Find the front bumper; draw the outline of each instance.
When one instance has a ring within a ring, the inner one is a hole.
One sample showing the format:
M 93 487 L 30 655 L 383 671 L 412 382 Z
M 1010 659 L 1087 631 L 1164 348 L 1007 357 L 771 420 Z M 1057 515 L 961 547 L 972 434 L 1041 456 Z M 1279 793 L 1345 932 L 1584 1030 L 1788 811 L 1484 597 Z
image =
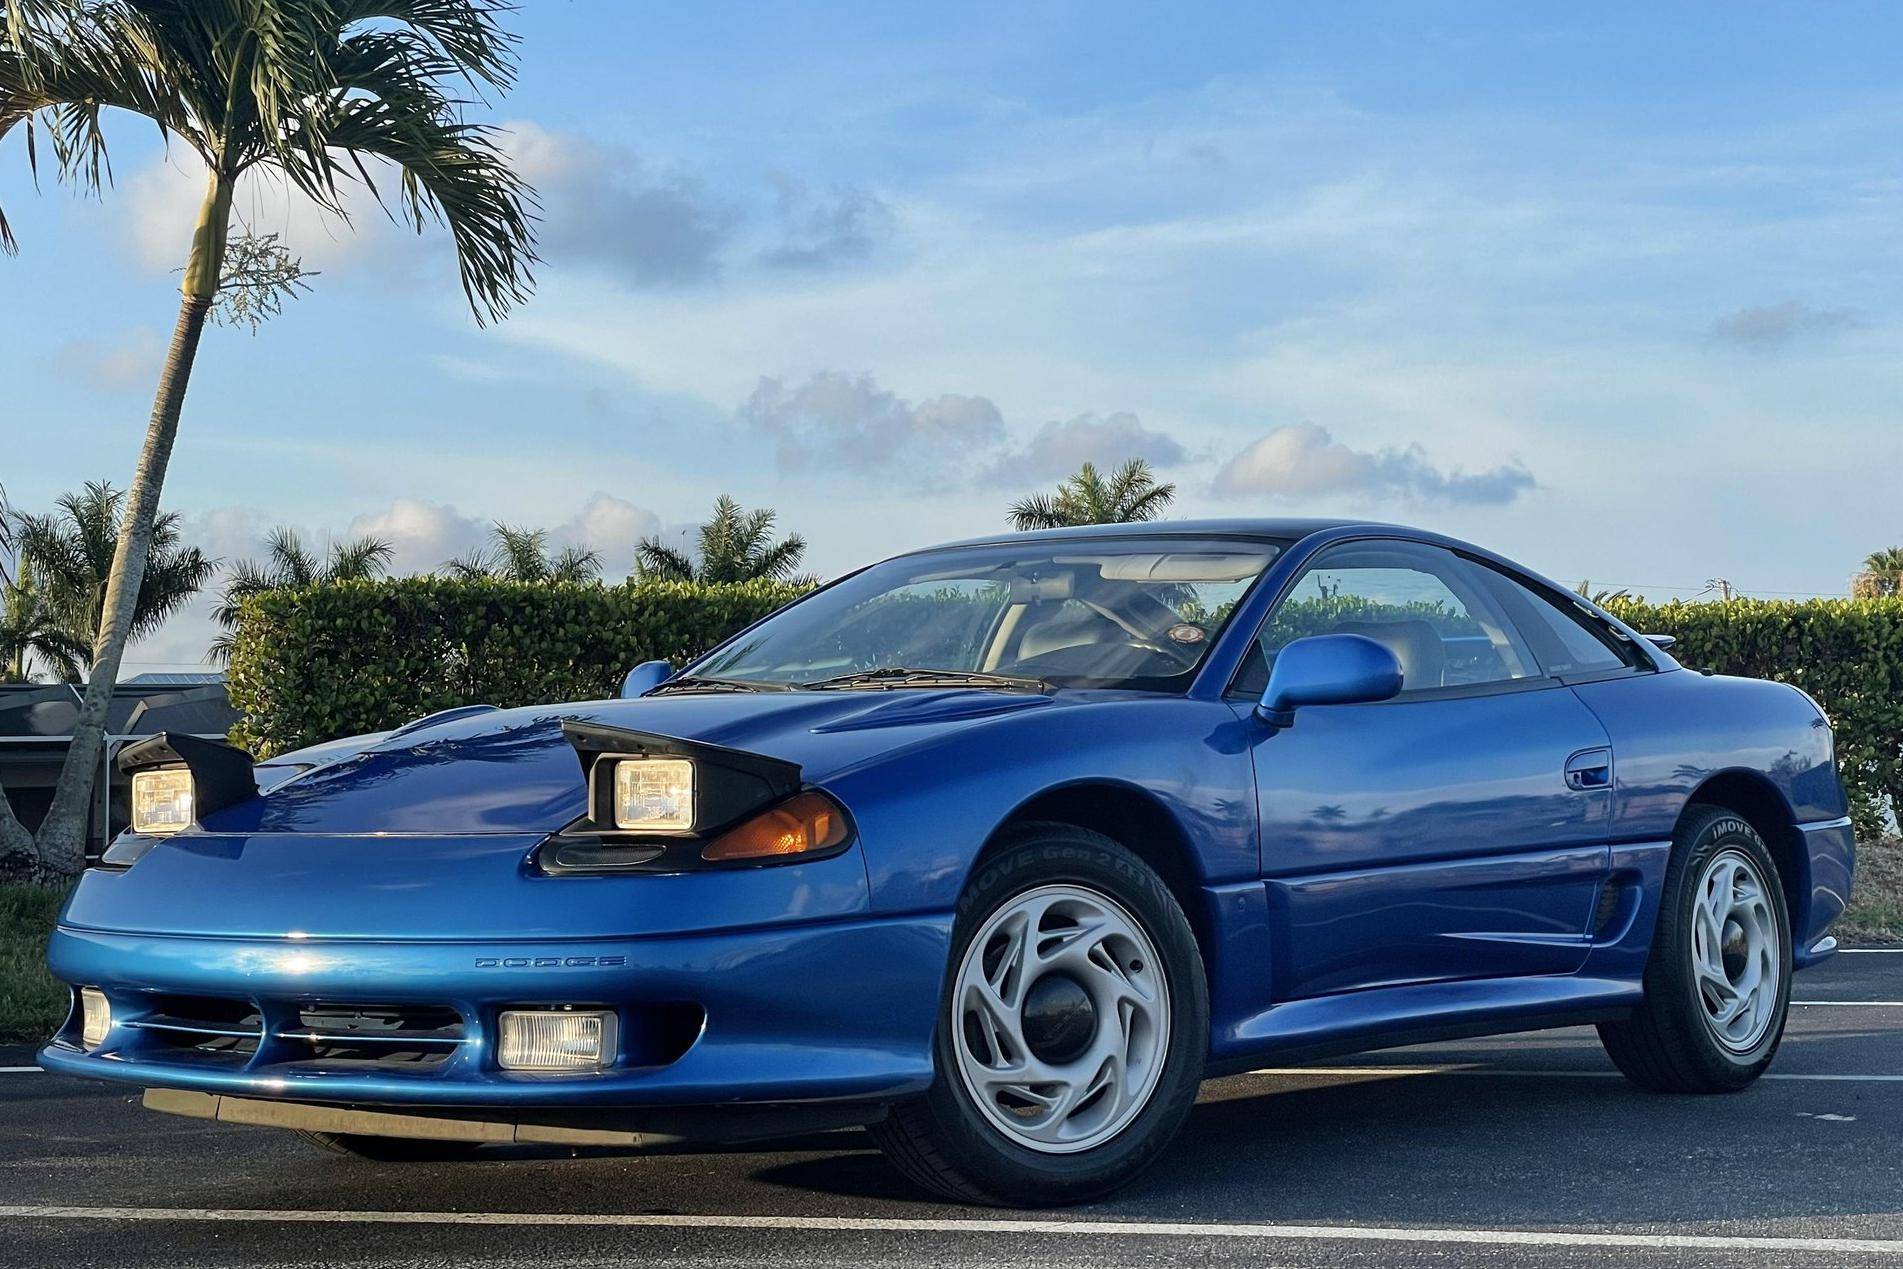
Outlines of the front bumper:
M 58 928 L 49 945 L 49 964 L 62 981 L 101 988 L 113 1005 L 113 1029 L 93 1052 L 81 1048 L 79 1019 L 72 1017 L 40 1055 L 46 1070 L 164 1089 L 332 1105 L 466 1108 L 663 1107 L 894 1100 L 923 1090 L 932 1082 L 932 1037 L 949 944 L 950 913 L 656 938 L 501 944 L 183 937 Z M 621 1016 L 621 1051 L 605 1071 L 541 1076 L 503 1071 L 494 1060 L 495 1019 L 502 1008 L 564 1004 L 613 1008 Z M 458 1038 L 427 1064 L 326 1057 L 299 1038 L 305 1009 L 313 1007 L 451 1009 L 460 1019 Z M 247 1010 L 256 1014 L 256 1040 L 231 1047 L 195 1047 L 166 1026 L 183 1002 L 223 1002 L 227 1020 Z M 655 1054 L 650 1019 L 679 1016 L 683 1006 L 705 1014 L 682 1051 Z

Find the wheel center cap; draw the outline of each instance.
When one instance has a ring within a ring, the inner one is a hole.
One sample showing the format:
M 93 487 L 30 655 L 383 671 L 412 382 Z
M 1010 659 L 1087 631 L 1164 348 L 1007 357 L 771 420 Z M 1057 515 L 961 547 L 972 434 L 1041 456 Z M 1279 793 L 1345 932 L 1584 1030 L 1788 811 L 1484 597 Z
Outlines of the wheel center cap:
M 1045 1063 L 1060 1064 L 1074 1060 L 1085 1052 L 1095 1037 L 1097 1026 L 1095 1008 L 1090 996 L 1078 982 L 1065 973 L 1046 974 L 1032 984 L 1026 993 L 1022 1009 L 1023 1038 L 1034 1056 Z
M 1738 981 L 1744 972 L 1748 958 L 1748 941 L 1742 925 L 1734 919 L 1726 921 L 1722 932 L 1721 951 L 1725 973 L 1734 982 Z

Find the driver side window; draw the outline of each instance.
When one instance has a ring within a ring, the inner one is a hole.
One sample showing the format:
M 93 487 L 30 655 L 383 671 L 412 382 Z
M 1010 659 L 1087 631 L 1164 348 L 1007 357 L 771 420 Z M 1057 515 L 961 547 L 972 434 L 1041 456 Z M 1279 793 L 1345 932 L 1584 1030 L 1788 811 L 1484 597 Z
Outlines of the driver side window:
M 1267 685 L 1270 670 L 1280 649 L 1297 638 L 1328 633 L 1353 633 L 1373 639 L 1394 653 L 1402 668 L 1402 695 L 1538 677 L 1540 668 L 1492 595 L 1478 584 L 1464 562 L 1450 552 L 1424 544 L 1386 541 L 1350 542 L 1324 551 L 1302 574 L 1267 619 L 1237 678 L 1236 691 L 1258 696 Z

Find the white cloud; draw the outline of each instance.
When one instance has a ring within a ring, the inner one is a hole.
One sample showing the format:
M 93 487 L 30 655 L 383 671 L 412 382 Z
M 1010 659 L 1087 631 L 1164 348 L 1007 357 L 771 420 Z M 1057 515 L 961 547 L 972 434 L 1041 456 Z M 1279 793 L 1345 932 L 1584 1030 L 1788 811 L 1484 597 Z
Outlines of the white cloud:
M 632 569 L 636 545 L 641 539 L 662 532 L 662 518 L 652 511 L 605 492 L 595 492 L 568 522 L 550 530 L 551 542 L 556 545 L 576 545 L 600 553 L 603 577 L 611 581 L 624 576 Z
M 1333 440 L 1327 429 L 1311 423 L 1277 427 L 1238 453 L 1217 472 L 1212 489 L 1218 496 L 1273 495 L 1296 499 L 1343 497 L 1360 502 L 1393 499 L 1422 504 L 1503 505 L 1536 486 L 1531 473 L 1515 460 L 1483 472 L 1444 471 L 1430 463 L 1420 445 L 1361 452 Z
M 234 221 L 256 233 L 276 233 L 307 269 L 324 272 L 337 270 L 393 236 L 397 231 L 367 192 L 355 187 L 346 199 L 353 214 L 348 223 L 314 203 L 269 172 L 254 168 L 241 179 L 233 200 Z M 133 245 L 141 263 L 156 269 L 179 270 L 184 264 L 206 187 L 206 169 L 196 153 L 181 146 L 172 149 L 124 182 L 130 206 Z
M 518 173 L 536 189 L 541 207 L 538 248 L 553 267 L 576 264 L 592 266 L 635 286 L 671 285 L 701 281 L 715 276 L 721 268 L 720 254 L 736 225 L 737 213 L 688 175 L 655 173 L 626 148 L 604 144 L 575 133 L 553 132 L 526 121 L 508 125 L 506 142 Z
M 837 371 L 820 371 L 792 389 L 781 379 L 763 377 L 740 410 L 741 423 L 776 444 L 779 466 L 788 472 L 818 468 L 843 468 L 858 471 L 888 471 L 904 465 L 914 483 L 931 483 L 943 467 L 967 463 L 974 450 L 995 444 L 1004 437 L 1003 419 L 995 405 L 985 397 L 947 394 L 914 403 L 880 387 L 870 375 L 851 376 Z
M 483 544 L 490 530 L 490 522 L 465 516 L 453 506 L 421 499 L 399 498 L 383 511 L 359 515 L 350 521 L 345 532 L 347 537 L 373 536 L 388 542 L 393 550 L 389 571 L 395 575 L 432 572 L 450 559 L 465 554 Z
M 1183 445 L 1170 435 L 1145 428 L 1134 413 L 1118 412 L 1105 416 L 1086 413 L 1066 420 L 1045 422 L 1022 449 L 1006 455 L 997 463 L 996 476 L 1038 479 L 1070 475 L 1087 461 L 1105 467 L 1139 457 L 1160 468 L 1183 464 L 1189 457 Z

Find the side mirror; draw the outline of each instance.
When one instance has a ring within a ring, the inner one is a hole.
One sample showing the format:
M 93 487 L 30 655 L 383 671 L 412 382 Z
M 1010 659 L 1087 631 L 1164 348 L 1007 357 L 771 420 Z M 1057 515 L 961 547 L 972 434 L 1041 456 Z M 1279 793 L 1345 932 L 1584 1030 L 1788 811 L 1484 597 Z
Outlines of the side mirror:
M 663 660 L 652 660 L 640 664 L 630 670 L 624 679 L 620 691 L 620 697 L 624 699 L 639 697 L 668 679 L 674 673 L 670 662 Z
M 1276 657 L 1267 686 L 1255 712 L 1257 716 L 1274 727 L 1291 726 L 1297 709 L 1309 705 L 1366 703 L 1389 699 L 1401 691 L 1402 669 L 1394 653 L 1374 640 L 1358 634 L 1328 634 L 1297 639 L 1284 647 Z

